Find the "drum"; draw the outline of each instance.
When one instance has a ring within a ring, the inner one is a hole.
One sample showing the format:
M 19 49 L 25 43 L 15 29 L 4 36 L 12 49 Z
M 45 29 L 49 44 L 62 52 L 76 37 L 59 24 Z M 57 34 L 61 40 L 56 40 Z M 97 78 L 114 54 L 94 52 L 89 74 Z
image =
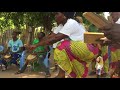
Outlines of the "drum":
M 27 56 L 27 60 L 30 62 L 32 62 L 36 60 L 37 59 L 37 55 L 33 55 L 31 54 Z
M 11 58 L 11 56 L 12 55 L 8 54 L 4 56 L 4 59 L 7 60 Z
M 100 33 L 90 32 L 85 32 L 84 35 L 84 41 L 85 43 L 89 43 L 92 44 L 90 43 L 97 44 L 101 43 L 100 38 L 104 38 L 104 36 L 105 38 L 104 33 Z

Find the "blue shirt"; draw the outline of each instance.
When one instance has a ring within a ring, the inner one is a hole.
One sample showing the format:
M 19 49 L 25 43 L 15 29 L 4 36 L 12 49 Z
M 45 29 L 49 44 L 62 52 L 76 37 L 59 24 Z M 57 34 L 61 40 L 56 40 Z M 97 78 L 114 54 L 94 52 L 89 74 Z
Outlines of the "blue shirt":
M 15 40 L 17 41 L 10 40 L 8 44 L 8 47 L 12 48 L 10 50 L 13 52 L 18 52 L 21 46 L 22 48 L 23 46 L 23 44 L 21 40 L 19 39 Z

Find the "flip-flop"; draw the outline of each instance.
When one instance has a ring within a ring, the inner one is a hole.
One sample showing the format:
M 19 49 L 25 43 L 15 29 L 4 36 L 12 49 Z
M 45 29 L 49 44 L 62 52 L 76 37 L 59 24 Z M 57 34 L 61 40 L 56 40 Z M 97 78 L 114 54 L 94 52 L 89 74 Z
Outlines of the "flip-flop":
M 23 73 L 19 71 L 14 74 L 19 74 Z

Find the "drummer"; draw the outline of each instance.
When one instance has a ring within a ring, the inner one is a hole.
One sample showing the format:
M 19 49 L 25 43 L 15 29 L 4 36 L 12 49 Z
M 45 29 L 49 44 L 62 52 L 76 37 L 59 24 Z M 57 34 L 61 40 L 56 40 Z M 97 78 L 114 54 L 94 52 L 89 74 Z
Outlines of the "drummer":
M 12 39 L 10 40 L 9 40 L 8 44 L 8 48 L 5 53 L 7 54 L 11 54 L 12 60 L 10 60 L 10 64 L 12 64 L 12 63 L 16 65 L 18 68 L 19 66 L 19 65 L 17 61 L 18 57 L 19 59 L 23 50 L 23 43 L 19 38 L 18 40 L 18 35 L 22 33 L 18 31 L 13 31 L 12 35 Z
M 49 77 L 51 76 L 49 71 L 49 67 L 46 66 L 44 62 L 44 61 L 46 57 L 47 56 L 49 55 L 47 55 L 50 50 L 49 46 L 40 46 L 34 50 L 34 54 L 35 52 L 37 54 L 39 58 L 39 62 L 40 66 L 42 66 L 43 67 L 45 71 L 43 71 L 47 74 L 44 76 Z M 38 44 L 42 39 L 43 38 L 45 37 L 45 33 L 44 32 L 40 32 L 39 34 L 38 32 L 38 39 L 35 39 L 33 42 L 33 44 Z
M 6 65 L 5 66 L 5 68 L 2 68 L 2 72 L 3 71 L 7 69 L 7 61 L 6 63 L 3 57 L 4 53 L 3 50 L 4 52 L 4 48 L 1 44 L 0 46 L 0 64 Z
M 33 53 L 34 54 L 36 54 L 39 58 L 38 57 L 40 66 L 44 66 L 43 67 L 45 71 L 43 71 L 47 74 L 44 76 L 49 77 L 51 76 L 49 71 L 49 67 L 46 67 L 44 63 L 44 58 L 45 60 L 48 50 L 49 52 L 49 47 L 47 46 L 40 46 L 34 50 Z M 33 42 L 33 44 L 36 44 L 40 42 L 45 35 L 45 33 L 41 32 L 39 33 L 38 34 L 38 39 L 35 39 Z M 26 63 L 23 67 L 25 68 L 23 68 L 16 73 L 17 74 L 23 73 L 25 70 L 27 66 Z

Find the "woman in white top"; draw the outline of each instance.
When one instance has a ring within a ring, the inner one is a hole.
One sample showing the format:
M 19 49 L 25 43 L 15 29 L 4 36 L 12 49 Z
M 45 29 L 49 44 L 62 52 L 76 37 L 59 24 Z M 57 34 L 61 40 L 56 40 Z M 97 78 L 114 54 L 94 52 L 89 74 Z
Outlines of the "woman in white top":
M 59 33 L 56 34 L 50 37 L 49 36 L 47 37 L 42 41 L 38 44 L 36 45 L 32 45 L 28 47 L 32 50 L 41 45 L 49 45 L 61 40 L 64 39 L 64 41 L 63 41 L 59 44 L 55 50 L 54 54 L 54 58 L 57 63 L 61 69 L 60 70 L 58 76 L 58 78 L 64 78 L 65 76 L 65 71 L 70 77 L 75 78 L 77 78 L 86 77 L 88 73 L 88 67 L 90 63 L 95 57 L 98 53 L 99 49 L 91 45 L 89 45 L 84 43 L 84 34 L 85 30 L 77 21 L 73 19 L 75 13 L 73 12 L 58 12 L 55 14 L 55 18 L 57 22 L 63 25 L 63 26 L 59 32 Z

